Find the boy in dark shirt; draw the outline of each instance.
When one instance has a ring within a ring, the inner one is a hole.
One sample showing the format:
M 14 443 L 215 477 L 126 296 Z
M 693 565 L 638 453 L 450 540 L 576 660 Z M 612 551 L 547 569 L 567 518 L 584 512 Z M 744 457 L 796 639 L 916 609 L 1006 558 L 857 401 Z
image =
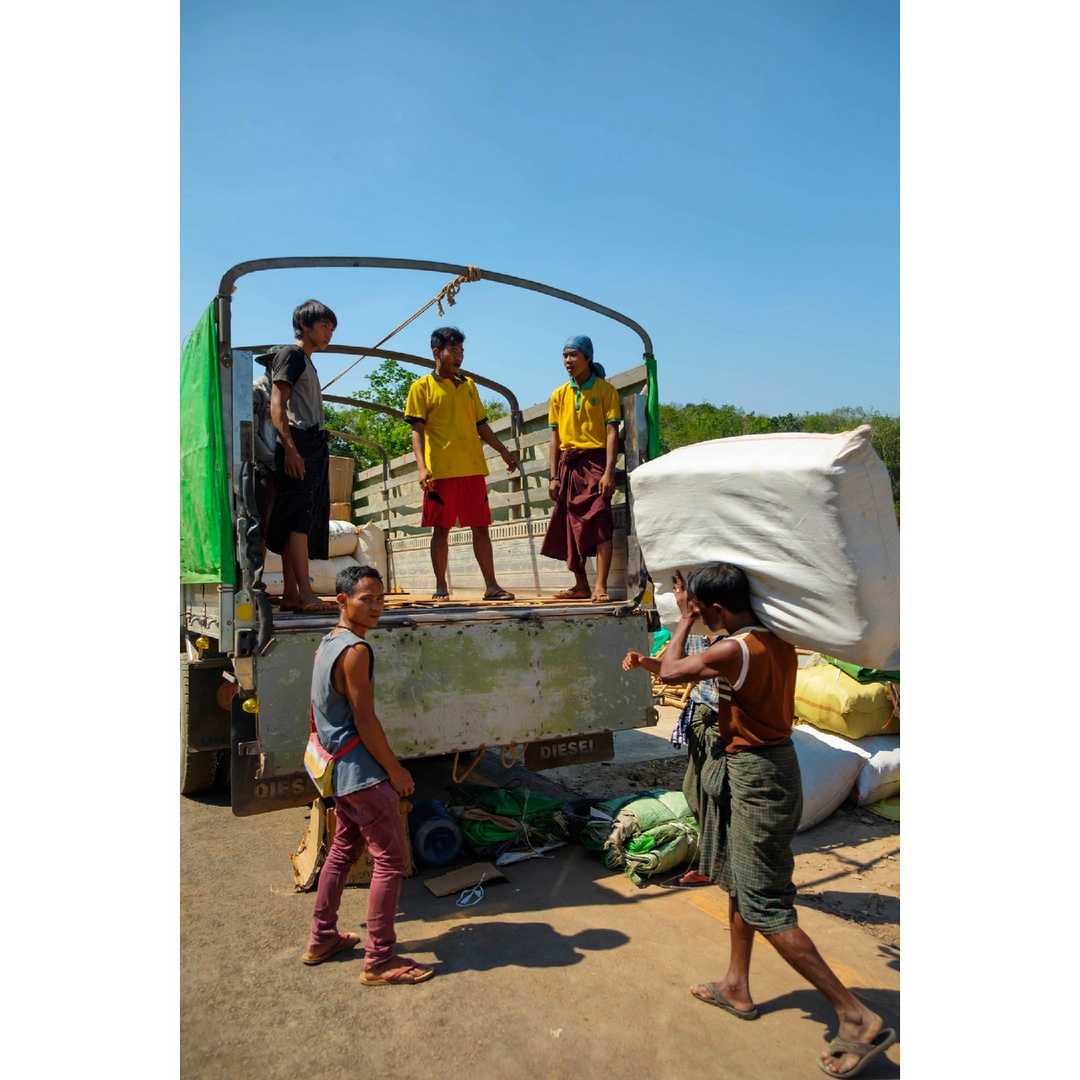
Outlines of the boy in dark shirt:
M 310 613 L 337 611 L 336 603 L 321 601 L 310 586 L 309 559 L 328 558 L 329 515 L 328 436 L 324 428 L 322 399 L 318 376 L 311 359 L 312 352 L 327 348 L 338 323 L 333 311 L 319 302 L 311 299 L 295 309 L 292 319 L 296 343 L 282 347 L 273 357 L 270 413 L 278 439 L 275 454 L 275 497 L 266 536 L 267 547 L 282 557 L 284 584 L 280 610 Z

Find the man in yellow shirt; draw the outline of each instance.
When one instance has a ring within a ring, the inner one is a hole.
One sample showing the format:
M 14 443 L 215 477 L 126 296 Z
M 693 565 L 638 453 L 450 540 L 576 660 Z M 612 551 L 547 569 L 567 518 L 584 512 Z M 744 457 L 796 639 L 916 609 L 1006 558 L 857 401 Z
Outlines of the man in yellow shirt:
M 556 594 L 556 599 L 590 599 L 595 603 L 608 602 L 607 579 L 611 562 L 613 527 L 611 500 L 615 487 L 615 466 L 621 410 L 617 392 L 603 377 L 604 369 L 594 362 L 591 338 L 581 335 L 570 338 L 563 347 L 563 363 L 571 379 L 552 393 L 549 410 L 549 425 L 551 429 L 549 494 L 555 504 L 540 553 L 548 557 L 565 560 L 576 581 L 571 588 Z M 596 588 L 590 593 L 585 560 L 595 554 L 597 562 Z
M 491 517 L 485 477 L 489 474 L 483 450 L 482 441 L 498 452 L 511 472 L 518 468 L 518 460 L 492 432 L 473 380 L 462 374 L 464 334 L 455 327 L 440 327 L 432 333 L 430 342 L 436 366 L 434 372 L 412 383 L 407 399 L 404 418 L 412 425 L 412 443 L 424 496 L 421 524 L 432 527 L 431 559 L 436 581 L 433 599 L 446 599 L 449 595 L 447 580 L 449 531 L 456 524 L 472 529 L 474 555 L 485 581 L 484 600 L 513 600 L 515 595 L 500 587 L 495 576 L 489 528 Z

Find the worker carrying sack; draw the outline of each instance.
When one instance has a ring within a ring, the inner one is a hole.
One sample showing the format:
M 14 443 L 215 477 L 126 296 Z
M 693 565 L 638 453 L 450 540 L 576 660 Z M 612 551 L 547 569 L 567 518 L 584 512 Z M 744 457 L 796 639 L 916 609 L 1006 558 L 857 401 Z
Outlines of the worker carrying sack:
M 313 706 L 309 706 L 311 731 L 304 755 L 304 766 L 320 795 L 324 798 L 333 797 L 333 785 L 332 781 L 333 763 L 356 746 L 362 740 L 359 734 L 335 754 L 329 754 L 320 742 L 314 721 Z

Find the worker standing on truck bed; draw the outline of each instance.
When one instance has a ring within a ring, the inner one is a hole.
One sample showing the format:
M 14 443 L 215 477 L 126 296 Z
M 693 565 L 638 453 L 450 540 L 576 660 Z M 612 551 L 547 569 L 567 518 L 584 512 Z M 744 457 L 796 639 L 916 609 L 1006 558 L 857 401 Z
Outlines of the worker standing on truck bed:
M 465 335 L 455 327 L 441 327 L 432 332 L 430 343 L 435 364 L 434 372 L 412 383 L 406 400 L 405 418 L 412 426 L 412 444 L 418 468 L 420 486 L 424 493 L 421 524 L 432 527 L 431 560 L 436 581 L 433 599 L 446 599 L 449 595 L 447 580 L 449 533 L 456 523 L 472 529 L 473 553 L 485 581 L 485 600 L 513 600 L 515 595 L 500 587 L 495 575 L 489 528 L 492 521 L 485 479 L 489 472 L 481 443 L 485 443 L 498 452 L 511 472 L 518 468 L 518 456 L 505 447 L 490 427 L 474 381 L 461 373 Z
M 659 676 L 668 684 L 711 678 L 718 682 L 718 737 L 702 770 L 701 785 L 706 798 L 700 847 L 700 871 L 729 893 L 730 966 L 721 981 L 692 986 L 691 995 L 740 1019 L 752 1020 L 759 1016 L 749 986 L 749 968 L 755 930 L 799 973 L 826 997 L 838 1015 L 838 1035 L 818 1062 L 822 1071 L 839 1076 L 854 1074 L 895 1040 L 896 1034 L 842 984 L 797 922 L 792 844 L 802 812 L 802 791 L 798 760 L 791 737 L 797 659 L 794 647 L 772 634 L 752 611 L 749 580 L 741 569 L 728 563 L 712 563 L 693 571 L 684 590 L 675 593 L 682 616 L 661 662 Z M 714 635 L 725 629 L 729 635 L 699 653 L 684 655 L 689 628 L 700 618 Z
M 333 755 L 354 744 L 334 762 L 332 778 L 336 828 L 330 849 L 320 872 L 310 940 L 301 961 L 312 966 L 359 944 L 360 935 L 337 931 L 338 910 L 351 867 L 367 849 L 374 860 L 366 916 L 367 937 L 362 985 L 414 984 L 434 976 L 433 968 L 396 955 L 395 915 L 408 859 L 408 844 L 399 801 L 416 790 L 412 777 L 393 754 L 375 710 L 373 682 L 374 654 L 364 635 L 377 626 L 386 598 L 380 573 L 370 566 L 350 566 L 336 576 L 338 623 L 322 640 L 315 654 L 311 693 L 312 718 L 322 747 Z
M 551 430 L 549 495 L 555 503 L 540 554 L 565 561 L 576 580 L 572 587 L 555 595 L 555 599 L 590 599 L 595 603 L 608 602 L 607 581 L 611 562 L 613 527 L 611 499 L 615 489 L 615 466 L 621 410 L 617 392 L 604 378 L 604 369 L 593 360 L 593 344 L 587 335 L 572 336 L 563 347 L 563 362 L 570 379 L 555 390 L 550 398 L 549 423 Z M 595 554 L 597 562 L 597 585 L 590 593 L 585 560 Z
M 328 307 L 313 299 L 295 308 L 292 319 L 296 343 L 285 346 L 275 354 L 272 365 L 271 418 L 278 437 L 275 453 L 274 500 L 266 537 L 267 548 L 281 556 L 284 582 L 280 610 L 310 613 L 335 611 L 336 604 L 322 601 L 311 588 L 308 559 L 323 560 L 328 558 L 329 522 L 329 437 L 324 427 L 323 403 L 317 372 L 310 358 L 313 352 L 327 348 L 337 325 L 337 317 Z

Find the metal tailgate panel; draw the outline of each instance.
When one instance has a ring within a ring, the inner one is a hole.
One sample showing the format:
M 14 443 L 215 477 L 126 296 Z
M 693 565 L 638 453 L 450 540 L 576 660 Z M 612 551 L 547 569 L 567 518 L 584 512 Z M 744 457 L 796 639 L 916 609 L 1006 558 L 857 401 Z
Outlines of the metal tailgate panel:
M 375 705 L 391 746 L 400 758 L 418 757 L 569 735 L 641 727 L 654 723 L 650 678 L 641 671 L 623 672 L 620 659 L 630 650 L 648 653 L 647 625 L 643 617 L 598 616 L 593 618 L 419 625 L 409 628 L 371 631 L 366 637 L 375 651 Z M 313 657 L 322 632 L 278 635 L 254 662 L 259 704 L 257 727 L 260 753 L 274 776 L 300 771 L 309 732 L 309 692 Z

